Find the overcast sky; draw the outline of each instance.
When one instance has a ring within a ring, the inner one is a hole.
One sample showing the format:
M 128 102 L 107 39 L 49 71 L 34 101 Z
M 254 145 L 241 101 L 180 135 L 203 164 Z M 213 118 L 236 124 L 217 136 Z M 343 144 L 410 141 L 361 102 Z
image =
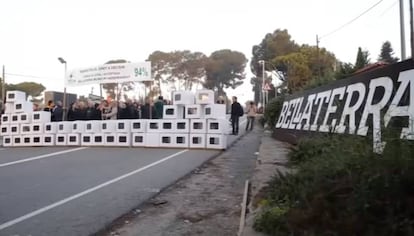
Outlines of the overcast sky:
M 287 29 L 297 43 L 315 45 L 317 33 L 321 38 L 320 45 L 334 53 L 339 60 L 354 63 L 358 46 L 370 51 L 371 60 L 376 60 L 383 42 L 389 39 L 397 56 L 401 57 L 400 47 L 399 14 L 398 0 L 383 0 L 380 4 L 353 23 L 333 34 L 323 37 L 375 4 L 379 0 L 294 0 L 288 1 L 272 0 L 112 0 L 0 0 L 0 65 L 6 65 L 6 73 L 36 76 L 42 79 L 10 75 L 6 75 L 7 83 L 16 83 L 24 81 L 34 81 L 44 84 L 48 90 L 63 90 L 63 65 L 56 59 L 61 56 L 68 62 L 68 69 L 98 65 L 112 59 L 124 59 L 134 62 L 140 62 L 146 60 L 149 54 L 156 50 L 168 51 L 179 50 L 201 51 L 207 55 L 216 50 L 227 49 L 242 51 L 250 60 L 252 46 L 261 42 L 264 36 L 278 28 Z M 228 94 L 241 96 L 243 100 L 250 99 L 252 95 L 249 81 L 251 76 L 249 69 L 244 85 Z M 405 0 L 406 34 L 407 55 L 409 56 L 409 23 L 408 0 Z M 76 92 L 87 95 L 90 91 L 91 86 L 77 88 L 68 88 L 69 92 Z

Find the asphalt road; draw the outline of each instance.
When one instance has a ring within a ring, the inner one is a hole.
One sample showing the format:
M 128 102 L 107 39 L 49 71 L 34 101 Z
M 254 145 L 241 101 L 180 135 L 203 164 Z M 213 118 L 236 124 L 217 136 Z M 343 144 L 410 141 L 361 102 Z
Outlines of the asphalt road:
M 124 148 L 0 148 L 0 236 L 16 235 L 23 236 L 53 235 L 57 236 L 88 235 L 96 232 L 115 219 L 131 210 L 206 161 L 220 152 L 215 150 Z M 233 143 L 237 136 L 229 136 L 228 144 Z

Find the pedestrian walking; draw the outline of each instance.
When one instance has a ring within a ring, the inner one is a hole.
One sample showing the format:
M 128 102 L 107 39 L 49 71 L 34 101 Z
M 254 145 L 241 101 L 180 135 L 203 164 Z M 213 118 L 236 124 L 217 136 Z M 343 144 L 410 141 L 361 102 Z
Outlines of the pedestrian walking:
M 247 118 L 246 131 L 251 130 L 249 131 L 253 130 L 253 128 L 257 111 L 257 109 L 254 102 L 252 101 L 251 100 L 247 109 Z M 250 125 L 250 129 L 249 127 Z
M 232 131 L 232 135 L 238 135 L 239 129 L 239 117 L 243 116 L 244 112 L 242 107 L 241 107 L 240 103 L 237 102 L 237 97 L 233 95 L 232 100 L 233 102 L 231 106 L 231 115 Z

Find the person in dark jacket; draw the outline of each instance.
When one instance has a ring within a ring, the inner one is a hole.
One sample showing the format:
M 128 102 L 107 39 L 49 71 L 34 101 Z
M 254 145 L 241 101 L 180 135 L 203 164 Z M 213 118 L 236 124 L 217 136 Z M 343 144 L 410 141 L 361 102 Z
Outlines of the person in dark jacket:
M 232 135 L 238 135 L 239 127 L 239 117 L 243 115 L 244 113 L 243 109 L 240 104 L 240 103 L 237 102 L 237 97 L 233 95 L 232 100 L 233 102 L 231 106 L 231 115 L 232 131 Z
M 162 119 L 163 117 L 163 108 L 164 104 L 163 97 L 161 96 L 159 96 L 157 101 L 156 101 L 154 105 L 155 113 L 155 118 L 158 119 Z
M 57 101 L 55 106 L 52 111 L 53 117 L 52 115 L 53 119 L 52 121 L 54 121 L 58 122 L 63 120 L 63 112 L 62 103 L 61 101 Z

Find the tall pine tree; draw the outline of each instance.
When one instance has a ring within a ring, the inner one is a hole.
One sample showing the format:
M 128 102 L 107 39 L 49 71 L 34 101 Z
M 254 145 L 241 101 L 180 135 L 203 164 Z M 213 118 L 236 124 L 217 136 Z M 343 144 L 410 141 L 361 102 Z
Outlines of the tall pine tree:
M 369 52 L 367 51 L 363 51 L 360 46 L 358 49 L 357 57 L 355 65 L 354 70 L 358 70 L 363 68 L 369 64 L 370 62 L 369 56 Z
M 399 61 L 399 59 L 398 57 L 394 57 L 394 52 L 390 42 L 389 41 L 385 41 L 382 46 L 380 55 L 379 56 L 378 61 L 386 62 L 391 64 L 395 63 Z

